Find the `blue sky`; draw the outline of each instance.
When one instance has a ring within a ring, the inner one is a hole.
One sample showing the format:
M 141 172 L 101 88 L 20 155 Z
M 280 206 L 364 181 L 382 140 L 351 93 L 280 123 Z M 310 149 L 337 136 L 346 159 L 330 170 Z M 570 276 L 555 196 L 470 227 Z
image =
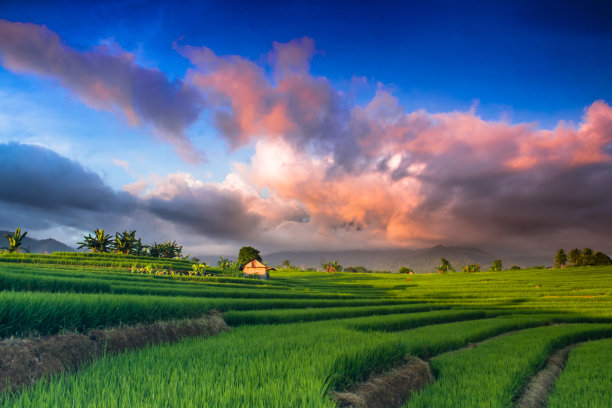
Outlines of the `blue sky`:
M 214 52 L 218 63 L 230 61 L 229 54 L 254 64 L 247 72 L 260 70 L 272 93 L 278 92 L 277 68 L 270 64 L 269 56 L 275 42 L 283 45 L 304 37 L 314 40 L 315 50 L 308 58 L 307 80 L 321 79 L 333 95 L 334 127 L 305 142 L 295 136 L 281 136 L 294 150 L 307 147 L 310 157 L 325 161 L 329 154 L 340 164 L 340 151 L 353 152 L 357 148 L 365 157 L 342 170 L 354 172 L 358 162 L 360 176 L 366 173 L 364 162 L 381 163 L 396 157 L 409 173 L 419 166 L 434 170 L 434 162 L 415 162 L 416 152 L 402 144 L 364 152 L 365 136 L 329 136 L 326 132 L 343 132 L 361 109 L 389 93 L 404 116 L 422 110 L 435 125 L 443 120 L 434 116 L 458 112 L 476 117 L 494 127 L 496 123 L 552 131 L 562 120 L 579 130 L 588 108 L 596 101 L 612 101 L 612 7 L 604 2 L 478 2 L 474 1 L 388 2 L 382 5 L 350 2 L 156 2 L 134 1 L 110 2 L 35 2 L 4 1 L 0 5 L 0 17 L 10 23 L 32 23 L 31 28 L 43 25 L 58 36 L 62 44 L 80 54 L 110 55 L 123 52 L 133 54 L 134 66 L 161 72 L 168 82 L 188 83 L 216 68 L 197 65 L 181 46 L 206 47 Z M 451 237 L 454 231 L 441 229 L 434 234 L 396 233 L 389 221 L 381 221 L 373 208 L 345 209 L 334 215 L 332 210 L 314 209 L 308 198 L 288 193 L 288 181 L 252 179 L 249 173 L 258 174 L 254 160 L 272 149 L 272 128 L 231 136 L 218 126 L 219 112 L 225 110 L 240 118 L 238 104 L 228 89 L 214 91 L 232 102 L 223 106 L 200 86 L 204 106 L 184 130 L 191 147 L 205 152 L 207 160 L 195 163 L 172 151 L 173 142 L 156 134 L 156 125 L 145 120 L 137 127 L 112 107 L 96 108 L 60 76 L 37 65 L 36 72 L 23 72 L 0 63 L 0 143 L 16 142 L 41 146 L 99 175 L 102 183 L 117 192 L 134 183 L 147 179 L 151 192 L 140 191 L 140 200 L 149 200 L 164 189 L 152 179 L 180 173 L 212 188 L 252 188 L 263 200 L 270 199 L 312 215 L 312 228 L 286 227 L 288 220 L 273 222 L 266 216 L 254 224 L 272 233 L 259 244 L 270 249 L 283 247 L 287 240 L 307 231 L 320 237 L 307 244 L 320 247 L 325 237 L 355 247 L 365 247 L 364 238 L 354 234 L 350 240 L 336 234 L 339 225 L 360 224 L 365 231 L 373 218 L 372 236 L 377 246 L 427 245 L 437 243 L 464 243 Z M 191 243 L 202 239 L 215 248 L 233 248 L 243 240 L 238 232 L 219 241 L 204 226 L 191 231 Z M 46 224 L 29 226 L 36 231 L 61 231 L 70 240 L 91 226 L 82 224 L 67 226 L 51 216 Z M 396 216 L 403 219 L 402 231 L 420 228 L 422 209 L 408 208 Z M 422 178 L 417 187 L 420 206 L 436 200 Z M 444 206 L 444 217 L 452 215 L 453 223 L 480 228 L 466 217 Z M 156 213 L 156 222 L 169 222 L 181 231 L 187 226 Z M 531 159 L 516 157 L 507 160 L 514 170 Z M 598 235 L 588 228 L 584 238 L 596 246 Z M 516 237 L 499 247 L 516 247 L 522 236 L 519 230 Z M 603 135 L 597 151 L 609 152 L 610 147 Z M 476 245 L 490 240 L 480 237 L 464 242 Z M 160 240 L 161 233 L 153 227 L 146 233 Z M 261 215 L 267 211 L 250 208 L 243 210 Z M 327 168 L 327 182 L 337 170 Z M 577 225 L 564 231 L 569 238 Z M 606 157 L 594 159 L 598 165 L 607 161 Z M 392 108 L 384 104 L 383 117 Z M 389 129 L 380 138 L 392 137 Z M 550 145 L 558 146 L 559 135 Z M 107 45 L 106 52 L 94 48 Z M 0 227 L 12 227 L 6 220 Z M 558 243 L 571 243 L 568 237 Z M 439 217 L 440 207 L 432 211 Z M 575 144 L 562 149 L 577 149 Z

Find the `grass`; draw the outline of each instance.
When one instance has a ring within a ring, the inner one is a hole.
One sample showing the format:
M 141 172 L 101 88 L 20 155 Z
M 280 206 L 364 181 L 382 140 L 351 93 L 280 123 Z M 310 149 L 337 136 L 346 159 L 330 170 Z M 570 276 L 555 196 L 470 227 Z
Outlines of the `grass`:
M 0 292 L 0 337 L 36 335 L 47 335 L 67 331 L 85 331 L 89 329 L 140 323 L 149 323 L 155 321 L 198 317 L 213 309 L 222 311 L 291 308 L 300 308 L 316 306 L 321 308 L 353 305 L 357 306 L 370 305 L 374 306 L 395 303 L 393 301 L 365 299 L 361 300 L 274 299 L 252 299 L 177 297 L 97 294 L 26 292 L 5 292 Z
M 95 405 L 100 407 L 143 406 L 160 407 L 169 405 L 182 407 L 212 406 L 225 407 L 248 406 L 263 407 L 278 406 L 335 407 L 326 392 L 330 389 L 345 387 L 364 378 L 372 371 L 379 371 L 395 364 L 409 352 L 422 349 L 421 345 L 424 340 L 434 349 L 445 350 L 457 348 L 486 336 L 517 328 L 546 323 L 546 318 L 506 317 L 430 326 L 404 332 L 380 334 L 376 336 L 347 329 L 343 320 L 263 326 L 244 326 L 214 338 L 186 340 L 171 346 L 158 346 L 100 361 L 76 374 L 45 381 L 10 399 L 6 396 L 0 405 L 17 407 L 36 406 L 86 406 Z
M 550 352 L 576 342 L 612 336 L 612 324 L 573 324 L 564 326 L 551 326 L 527 329 L 519 333 L 496 339 L 484 343 L 478 347 L 460 352 L 442 355 L 432 360 L 432 370 L 436 379 L 435 383 L 411 399 L 404 407 L 451 407 L 455 408 L 487 406 L 496 407 L 512 407 L 514 398 L 524 383 L 541 368 Z
M 605 408 L 612 407 L 612 339 L 593 341 L 582 345 L 571 351 L 564 370 L 556 381 L 547 406 L 551 408 L 580 408 L 584 407 L 595 408 Z
M 430 359 L 438 381 L 414 398 L 407 406 L 510 406 L 518 389 L 542 364 L 549 352 L 568 343 L 612 335 L 612 267 L 574 268 L 559 270 L 530 270 L 438 275 L 363 274 L 272 271 L 270 281 L 222 277 L 151 276 L 128 273 L 128 267 L 137 261 L 126 256 L 85 254 L 55 254 L 47 257 L 39 255 L 0 256 L 0 325 L 0 337 L 34 335 L 199 316 L 212 309 L 222 310 L 233 331 L 214 338 L 185 340 L 171 346 L 163 345 L 101 360 L 75 374 L 65 374 L 44 381 L 17 394 L 0 396 L 0 406 L 89 406 L 110 407 L 131 406 L 224 407 L 247 406 L 261 407 L 278 406 L 334 407 L 328 392 L 342 390 L 401 363 L 407 355 Z M 609 370 L 601 353 L 611 353 L 608 343 L 596 342 L 594 347 L 573 351 L 599 370 Z M 567 382 L 597 389 L 608 385 L 605 381 L 587 381 L 577 365 L 574 374 L 568 361 Z M 513 330 L 518 332 L 482 343 L 478 347 L 442 354 Z M 183 261 L 159 261 L 169 268 L 187 264 Z M 560 406 L 570 398 L 559 384 Z M 596 400 L 607 401 L 604 394 Z
M 249 311 L 236 311 L 225 313 L 225 321 L 231 326 L 247 324 L 260 324 L 283 323 L 302 322 L 340 318 L 346 318 L 362 316 L 414 313 L 418 312 L 444 309 L 444 306 L 440 306 L 425 304 L 406 304 L 408 305 L 361 306 L 330 308 L 323 309 L 310 307 L 303 309 L 280 309 Z

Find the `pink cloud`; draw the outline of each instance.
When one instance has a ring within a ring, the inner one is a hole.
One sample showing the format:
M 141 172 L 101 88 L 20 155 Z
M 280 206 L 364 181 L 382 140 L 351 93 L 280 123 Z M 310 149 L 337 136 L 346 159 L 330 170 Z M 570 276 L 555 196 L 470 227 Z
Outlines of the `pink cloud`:
M 172 144 L 181 156 L 192 163 L 201 159 L 185 133 L 186 128 L 197 120 L 202 108 L 202 98 L 197 90 L 178 81 L 170 81 L 165 74 L 156 69 L 143 68 L 135 63 L 133 54 L 124 51 L 117 47 L 101 46 L 87 52 L 79 52 L 63 43 L 56 34 L 44 26 L 28 23 L 18 23 L 0 19 L 0 58 L 4 67 L 14 72 L 35 74 L 56 79 L 65 87 L 71 90 L 87 105 L 96 109 L 115 112 L 124 116 L 132 126 L 143 125 L 151 125 L 159 137 Z

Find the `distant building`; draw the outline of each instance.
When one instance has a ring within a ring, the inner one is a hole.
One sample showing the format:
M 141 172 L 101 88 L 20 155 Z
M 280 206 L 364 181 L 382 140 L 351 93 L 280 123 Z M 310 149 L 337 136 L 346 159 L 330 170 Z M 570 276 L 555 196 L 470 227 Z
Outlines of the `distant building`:
M 264 279 L 269 279 L 269 275 L 268 271 L 276 269 L 274 268 L 268 267 L 262 263 L 255 259 L 242 266 L 244 267 L 242 268 L 244 276 L 254 276 L 256 275 Z

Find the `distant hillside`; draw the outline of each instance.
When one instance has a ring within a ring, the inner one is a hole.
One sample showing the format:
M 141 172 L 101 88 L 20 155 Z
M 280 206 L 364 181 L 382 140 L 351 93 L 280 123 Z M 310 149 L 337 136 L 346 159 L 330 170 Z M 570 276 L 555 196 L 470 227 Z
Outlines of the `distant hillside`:
M 22 248 L 27 249 L 32 253 L 41 253 L 64 252 L 72 252 L 76 250 L 63 243 L 51 238 L 45 239 L 37 239 L 26 236 L 23 241 Z M 0 247 L 8 247 L 8 240 L 5 235 L 14 233 L 14 231 L 0 231 Z
M 315 252 L 279 252 L 268 254 L 263 256 L 264 261 L 269 265 L 279 265 L 285 260 L 290 260 L 292 264 L 303 268 L 312 267 L 319 268 L 322 262 L 328 260 L 337 260 L 344 267 L 361 265 L 371 270 L 388 270 L 396 273 L 400 267 L 406 266 L 417 272 L 432 272 L 439 265 L 442 257 L 446 258 L 456 270 L 461 270 L 464 265 L 475 263 L 482 265 L 483 270 L 488 269 L 494 259 L 500 259 L 478 248 L 437 246 L 432 248 L 422 249 L 358 250 L 325 252 L 321 251 Z M 508 260 L 508 264 L 504 263 L 505 268 L 512 266 Z

